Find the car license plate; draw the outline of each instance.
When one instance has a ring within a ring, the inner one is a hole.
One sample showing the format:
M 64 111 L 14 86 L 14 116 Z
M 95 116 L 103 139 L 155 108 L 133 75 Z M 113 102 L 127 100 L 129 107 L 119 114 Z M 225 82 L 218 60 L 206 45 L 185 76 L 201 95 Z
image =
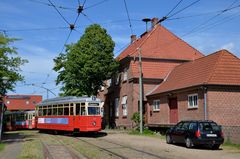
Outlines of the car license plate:
M 205 136 L 210 137 L 217 137 L 217 134 L 208 134 Z

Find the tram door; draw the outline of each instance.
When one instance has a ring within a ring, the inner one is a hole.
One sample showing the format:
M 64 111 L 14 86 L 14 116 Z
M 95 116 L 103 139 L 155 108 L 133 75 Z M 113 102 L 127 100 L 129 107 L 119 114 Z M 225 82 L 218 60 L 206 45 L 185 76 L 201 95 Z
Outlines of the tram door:
M 28 128 L 31 129 L 32 129 L 32 114 L 30 113 L 28 113 L 28 118 L 27 116 L 28 124 Z

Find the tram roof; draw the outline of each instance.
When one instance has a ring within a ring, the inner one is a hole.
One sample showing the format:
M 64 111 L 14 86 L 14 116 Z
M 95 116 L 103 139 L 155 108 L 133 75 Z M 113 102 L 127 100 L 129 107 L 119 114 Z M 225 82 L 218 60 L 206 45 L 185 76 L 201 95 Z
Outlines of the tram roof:
M 37 106 L 43 106 L 48 105 L 59 104 L 70 103 L 85 102 L 91 102 L 100 103 L 101 101 L 101 100 L 95 97 L 80 97 L 72 96 L 69 96 L 65 97 L 58 97 L 44 100 L 40 103 L 37 104 Z

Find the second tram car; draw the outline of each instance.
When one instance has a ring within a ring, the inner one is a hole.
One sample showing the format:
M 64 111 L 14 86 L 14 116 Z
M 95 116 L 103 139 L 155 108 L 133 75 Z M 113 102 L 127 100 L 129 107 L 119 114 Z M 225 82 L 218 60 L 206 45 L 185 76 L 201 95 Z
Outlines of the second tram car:
M 34 129 L 35 127 L 35 111 L 17 111 L 13 112 L 7 111 L 4 114 L 4 128 L 7 130 L 27 129 Z
M 96 132 L 101 130 L 101 100 L 94 97 L 77 97 L 71 96 L 69 97 L 59 97 L 45 100 L 38 104 L 36 108 L 37 122 L 37 128 L 39 129 L 52 130 L 56 130 L 78 132 Z

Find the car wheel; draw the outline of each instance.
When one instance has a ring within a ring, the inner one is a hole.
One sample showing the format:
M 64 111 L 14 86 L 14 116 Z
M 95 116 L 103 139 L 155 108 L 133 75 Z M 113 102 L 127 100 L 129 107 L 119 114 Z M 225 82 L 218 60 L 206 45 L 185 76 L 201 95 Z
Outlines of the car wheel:
M 213 151 L 214 150 L 218 150 L 220 146 L 219 144 L 215 144 L 213 145 L 212 146 Z
M 166 140 L 167 144 L 172 144 L 173 143 L 172 139 L 170 135 L 166 135 Z
M 187 137 L 185 140 L 186 147 L 188 148 L 192 148 L 193 147 L 193 143 L 191 139 Z

